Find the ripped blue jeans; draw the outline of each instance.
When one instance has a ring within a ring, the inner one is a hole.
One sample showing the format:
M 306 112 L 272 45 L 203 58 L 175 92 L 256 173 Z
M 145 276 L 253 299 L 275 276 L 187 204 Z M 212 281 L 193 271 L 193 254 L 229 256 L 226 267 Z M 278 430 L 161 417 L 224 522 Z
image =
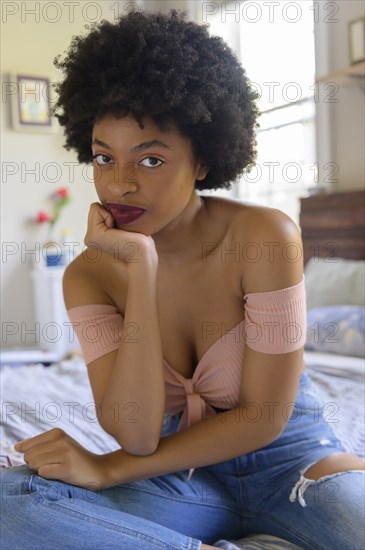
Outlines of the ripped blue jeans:
M 253 533 L 272 534 L 307 550 L 362 550 L 365 546 L 364 522 L 365 514 L 365 475 L 362 469 L 328 475 L 318 480 L 308 480 L 304 474 L 310 466 L 331 453 L 345 450 L 333 433 L 323 414 L 324 404 L 314 392 L 312 383 L 307 374 L 303 372 L 294 410 L 283 433 L 272 443 L 258 450 L 218 464 L 196 469 L 190 481 L 187 470 L 125 484 L 97 492 L 56 481 L 50 481 L 35 475 L 26 465 L 2 470 L 1 548 L 29 550 L 115 550 L 199 550 L 202 542 L 213 545 L 218 539 L 236 540 Z M 175 432 L 181 415 L 165 416 L 162 437 Z

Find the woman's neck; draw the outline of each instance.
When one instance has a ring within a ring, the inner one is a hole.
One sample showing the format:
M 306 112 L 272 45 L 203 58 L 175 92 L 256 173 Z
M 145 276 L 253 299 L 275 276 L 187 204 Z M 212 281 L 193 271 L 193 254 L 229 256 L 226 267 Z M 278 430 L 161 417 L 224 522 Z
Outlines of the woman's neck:
M 207 210 L 205 200 L 194 192 L 191 200 L 178 218 L 174 220 L 162 230 L 152 236 L 155 242 L 160 264 L 164 266 L 178 267 L 183 262 L 191 262 L 200 257 L 201 253 L 201 244 L 204 239 L 204 233 L 206 229 L 207 215 Z

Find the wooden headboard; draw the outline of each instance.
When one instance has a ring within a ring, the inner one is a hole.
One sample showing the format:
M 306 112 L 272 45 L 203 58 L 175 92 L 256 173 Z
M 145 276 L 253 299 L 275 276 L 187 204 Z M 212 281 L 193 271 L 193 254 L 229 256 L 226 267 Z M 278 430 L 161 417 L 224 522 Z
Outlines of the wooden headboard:
M 301 203 L 300 216 L 300 225 L 304 251 L 304 264 L 312 257 L 339 257 L 358 260 L 365 259 L 364 233 L 365 229 L 365 193 L 361 190 L 331 193 L 323 193 L 299 199 Z

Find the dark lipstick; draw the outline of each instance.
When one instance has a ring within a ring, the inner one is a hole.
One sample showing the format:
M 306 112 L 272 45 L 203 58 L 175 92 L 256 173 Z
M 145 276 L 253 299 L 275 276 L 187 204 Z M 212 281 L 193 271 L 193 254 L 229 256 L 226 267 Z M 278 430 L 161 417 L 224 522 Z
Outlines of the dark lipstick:
M 111 213 L 116 223 L 121 224 L 127 224 L 132 222 L 139 218 L 145 211 L 144 209 L 138 207 L 116 203 L 108 203 L 107 207 Z

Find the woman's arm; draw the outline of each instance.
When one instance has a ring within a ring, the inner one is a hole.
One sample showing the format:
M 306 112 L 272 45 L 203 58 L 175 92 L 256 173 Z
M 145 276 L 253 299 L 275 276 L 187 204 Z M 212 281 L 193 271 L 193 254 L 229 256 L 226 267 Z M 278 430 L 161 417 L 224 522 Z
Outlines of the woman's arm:
M 123 331 L 118 350 L 104 355 L 88 364 L 89 377 L 101 426 L 116 439 L 125 450 L 133 454 L 142 455 L 154 452 L 159 442 L 165 406 L 165 388 L 163 372 L 163 356 L 158 315 L 156 281 L 157 277 L 158 259 L 154 242 L 151 237 L 114 228 L 111 214 L 95 202 L 90 209 L 85 244 L 103 251 L 99 264 L 87 262 L 87 255 L 79 257 L 66 270 L 63 283 L 64 297 L 67 309 L 89 304 L 110 304 L 111 300 L 108 292 L 122 302 L 125 296 Z M 87 331 L 81 330 L 80 338 L 87 339 Z M 133 418 L 133 422 L 125 421 L 128 416 Z
M 156 290 L 156 269 L 147 258 L 128 266 L 128 282 L 127 301 L 124 319 L 124 326 L 134 326 L 136 331 L 132 338 L 125 338 L 120 345 L 101 407 L 100 417 L 103 428 L 114 437 L 122 447 L 130 453 L 137 455 L 149 454 L 155 451 L 160 437 L 165 407 L 165 387 L 163 369 L 163 356 L 159 324 Z M 134 413 L 132 422 L 125 421 L 127 407 L 131 412 L 131 405 Z

